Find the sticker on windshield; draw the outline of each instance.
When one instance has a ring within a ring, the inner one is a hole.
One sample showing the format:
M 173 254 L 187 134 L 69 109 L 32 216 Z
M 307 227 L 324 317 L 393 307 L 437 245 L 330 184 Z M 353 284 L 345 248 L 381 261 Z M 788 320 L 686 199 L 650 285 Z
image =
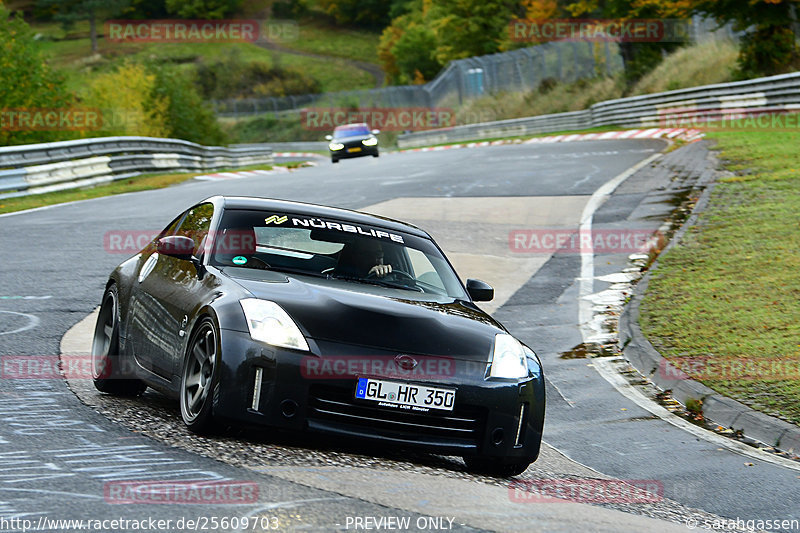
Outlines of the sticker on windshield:
M 322 229 L 334 230 L 347 233 L 353 233 L 373 237 L 379 239 L 386 239 L 403 244 L 404 240 L 402 235 L 367 227 L 367 228 L 354 224 L 333 222 L 315 218 L 298 217 L 294 217 L 290 220 L 293 226 L 307 227 Z
M 232 259 L 232 262 L 236 265 L 243 265 L 247 263 L 247 259 L 243 256 L 237 256 Z

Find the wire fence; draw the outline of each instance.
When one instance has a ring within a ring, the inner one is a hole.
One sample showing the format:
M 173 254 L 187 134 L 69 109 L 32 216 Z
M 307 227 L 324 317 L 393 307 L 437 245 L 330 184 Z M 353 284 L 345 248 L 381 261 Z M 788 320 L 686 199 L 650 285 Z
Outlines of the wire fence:
M 273 113 L 277 115 L 309 107 L 366 108 L 417 108 L 456 107 L 470 99 L 506 92 L 522 92 L 536 89 L 544 80 L 569 82 L 602 76 L 613 76 L 625 68 L 618 44 L 611 42 L 584 42 L 551 42 L 507 52 L 463 59 L 453 61 L 430 82 L 420 85 L 393 86 L 382 88 L 269 98 L 217 100 L 212 101 L 216 114 L 222 117 L 235 117 Z M 698 42 L 723 38 L 736 39 L 736 35 L 728 26 L 720 28 L 711 20 L 695 17 L 688 26 L 687 41 Z

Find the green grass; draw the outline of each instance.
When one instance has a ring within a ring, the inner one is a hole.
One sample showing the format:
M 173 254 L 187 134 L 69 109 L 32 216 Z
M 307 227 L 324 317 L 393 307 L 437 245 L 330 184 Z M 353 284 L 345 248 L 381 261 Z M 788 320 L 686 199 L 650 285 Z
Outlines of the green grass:
M 800 424 L 800 295 L 800 155 L 800 132 L 750 131 L 746 132 L 710 132 L 709 137 L 716 139 L 727 167 L 737 175 L 721 181 L 713 193 L 709 207 L 681 245 L 674 248 L 659 261 L 642 304 L 641 324 L 643 331 L 664 356 L 679 363 L 682 358 L 713 357 L 715 361 L 737 364 L 778 361 L 775 366 L 747 378 L 735 370 L 710 371 L 700 380 L 713 389 L 766 413 Z
M 127 193 L 168 187 L 208 173 L 204 172 L 194 173 L 148 174 L 87 188 L 82 188 L 27 196 L 15 198 L 0 199 L 0 213 L 6 213 L 19 211 L 63 203 Z M 213 172 L 227 172 L 262 169 L 267 170 L 271 169 L 272 165 L 255 165 L 233 169 L 221 169 Z M 290 167 L 297 166 L 293 162 L 285 165 Z
M 269 65 L 299 70 L 320 81 L 323 92 L 374 88 L 374 78 L 368 73 L 349 64 L 340 56 L 346 54 L 336 54 L 329 60 L 267 50 L 250 43 L 118 43 L 107 41 L 102 37 L 98 39 L 99 57 L 92 57 L 88 32 L 79 26 L 67 35 L 56 25 L 37 25 L 33 30 L 48 37 L 41 42 L 41 47 L 53 65 L 66 75 L 69 90 L 78 90 L 87 84 L 94 72 L 110 69 L 127 58 L 134 60 L 154 60 L 182 64 L 185 69 L 193 68 L 193 63 L 197 58 L 209 61 L 224 58 L 233 49 L 237 50 L 243 60 L 264 62 Z M 350 37 L 349 32 L 327 31 L 336 47 L 357 52 L 360 56 L 367 57 L 367 38 L 360 35 L 364 32 L 352 32 L 356 36 Z M 290 49 L 301 40 L 284 43 Z M 69 36 L 70 40 L 51 40 L 60 39 Z M 307 30 L 301 25 L 301 34 Z M 318 53 L 325 54 L 321 48 Z
M 352 59 L 379 64 L 377 49 L 380 37 L 379 33 L 358 30 L 327 27 L 311 21 L 302 21 L 299 26 L 299 39 L 282 43 L 285 47 L 318 54 Z
M 682 48 L 671 54 L 652 71 L 639 80 L 630 92 L 630 96 L 668 91 L 686 88 L 732 81 L 738 54 L 738 49 L 735 44 L 729 41 L 722 40 L 699 44 Z
M 365 71 L 349 65 L 342 59 L 334 58 L 327 60 L 284 54 L 280 54 L 281 66 L 286 67 L 290 66 L 305 72 L 320 82 L 322 87 L 321 92 L 332 92 L 374 88 L 375 81 L 372 75 Z

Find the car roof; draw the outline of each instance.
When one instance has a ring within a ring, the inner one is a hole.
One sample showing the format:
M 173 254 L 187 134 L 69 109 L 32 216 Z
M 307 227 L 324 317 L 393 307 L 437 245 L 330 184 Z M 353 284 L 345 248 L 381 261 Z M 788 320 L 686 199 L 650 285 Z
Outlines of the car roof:
M 207 202 L 221 203 L 224 209 L 245 209 L 266 210 L 280 212 L 286 212 L 328 218 L 360 224 L 377 226 L 425 238 L 431 238 L 428 233 L 413 225 L 393 219 L 361 212 L 315 204 L 257 197 L 231 196 L 214 196 L 203 201 Z

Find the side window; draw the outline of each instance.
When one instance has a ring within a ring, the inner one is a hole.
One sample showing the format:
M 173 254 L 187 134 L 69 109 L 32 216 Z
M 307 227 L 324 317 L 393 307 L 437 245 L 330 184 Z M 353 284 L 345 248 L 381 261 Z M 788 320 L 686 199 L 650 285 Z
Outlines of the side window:
M 195 207 L 189 210 L 178 229 L 175 235 L 185 236 L 190 238 L 195 242 L 194 254 L 198 255 L 201 245 L 208 234 L 214 210 L 212 204 L 206 203 Z
M 158 240 L 163 237 L 166 236 L 174 235 L 177 229 L 180 222 L 182 221 L 186 214 L 186 211 L 177 216 L 166 228 L 162 230 L 158 236 Z

